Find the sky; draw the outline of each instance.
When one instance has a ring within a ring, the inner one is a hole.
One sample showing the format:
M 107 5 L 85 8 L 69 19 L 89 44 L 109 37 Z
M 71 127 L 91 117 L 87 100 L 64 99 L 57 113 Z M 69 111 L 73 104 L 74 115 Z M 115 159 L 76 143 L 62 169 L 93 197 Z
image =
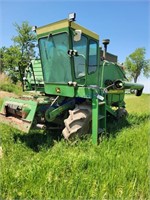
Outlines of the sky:
M 23 21 L 28 21 L 31 26 L 35 25 L 38 27 L 63 19 L 68 18 L 68 14 L 74 12 L 76 13 L 76 23 L 77 23 L 96 33 L 100 36 L 100 46 L 102 46 L 102 40 L 107 38 L 110 39 L 110 43 L 108 47 L 108 52 L 112 53 L 118 56 L 118 60 L 121 64 L 125 61 L 126 57 L 133 53 L 137 48 L 146 47 L 146 59 L 150 59 L 150 0 L 115 0 L 70 0 L 4 0 L 0 0 L 0 48 L 3 46 L 8 47 L 13 44 L 12 37 L 17 35 L 17 32 L 15 31 L 14 22 L 21 25 Z M 148 80 L 141 75 L 137 82 L 144 84 L 144 93 L 150 93 L 150 77 Z

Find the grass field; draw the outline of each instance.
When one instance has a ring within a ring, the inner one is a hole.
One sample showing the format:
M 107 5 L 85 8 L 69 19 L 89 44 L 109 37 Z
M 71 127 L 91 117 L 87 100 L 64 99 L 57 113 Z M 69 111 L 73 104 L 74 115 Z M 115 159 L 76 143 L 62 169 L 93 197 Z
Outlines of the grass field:
M 109 137 L 104 137 L 101 143 L 97 146 L 92 144 L 91 139 L 83 140 L 76 144 L 71 145 L 62 140 L 57 141 L 49 134 L 36 133 L 32 131 L 26 135 L 16 130 L 1 124 L 0 126 L 1 140 L 3 151 L 3 158 L 0 160 L 1 164 L 1 172 L 0 176 L 1 184 L 1 195 L 0 199 L 7 200 L 15 199 L 26 200 L 34 199 L 35 200 L 62 199 L 66 200 L 83 199 L 94 199 L 99 200 L 103 199 L 114 200 L 131 200 L 148 200 L 150 195 L 149 190 L 149 180 L 148 161 L 150 161 L 149 152 L 149 134 L 150 126 L 149 122 L 150 112 L 150 95 L 145 94 L 140 97 L 136 97 L 132 95 L 126 95 L 127 111 L 128 109 L 129 114 L 126 120 L 118 122 L 119 121 L 112 120 L 108 122 L 108 127 Z

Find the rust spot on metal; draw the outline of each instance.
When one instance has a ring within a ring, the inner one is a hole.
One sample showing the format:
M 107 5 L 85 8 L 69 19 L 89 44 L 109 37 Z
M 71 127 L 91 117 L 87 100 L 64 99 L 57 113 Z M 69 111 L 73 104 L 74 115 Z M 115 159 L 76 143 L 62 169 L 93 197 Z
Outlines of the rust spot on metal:
M 4 124 L 6 124 L 13 127 L 14 128 L 19 129 L 21 131 L 28 133 L 32 124 L 32 122 L 26 121 L 24 121 L 22 120 L 11 116 L 7 117 L 0 113 L 0 122 Z

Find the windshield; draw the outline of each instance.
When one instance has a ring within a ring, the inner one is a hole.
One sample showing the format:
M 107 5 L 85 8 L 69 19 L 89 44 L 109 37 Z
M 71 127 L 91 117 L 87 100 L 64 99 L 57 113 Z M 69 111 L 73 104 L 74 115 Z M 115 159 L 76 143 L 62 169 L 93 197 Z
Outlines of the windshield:
M 67 33 L 62 33 L 54 35 L 49 35 L 49 36 L 45 38 L 41 38 L 39 41 L 40 50 L 41 54 L 41 58 L 44 76 L 44 80 L 46 83 L 53 82 L 64 83 L 68 83 L 68 81 L 72 81 L 71 72 L 71 68 L 70 59 L 67 53 L 69 48 L 68 41 L 68 37 Z

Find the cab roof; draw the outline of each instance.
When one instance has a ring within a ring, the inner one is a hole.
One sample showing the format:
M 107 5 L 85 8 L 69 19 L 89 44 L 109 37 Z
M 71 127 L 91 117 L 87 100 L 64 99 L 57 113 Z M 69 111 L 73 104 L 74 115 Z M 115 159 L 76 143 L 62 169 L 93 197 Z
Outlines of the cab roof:
M 90 36 L 91 37 L 97 40 L 99 40 L 99 35 L 89 30 L 82 26 L 81 26 L 74 22 L 72 21 L 71 23 L 68 19 L 64 19 L 64 20 L 59 21 L 43 26 L 40 27 L 36 29 L 36 30 L 37 35 L 44 35 L 48 34 L 53 31 L 61 30 L 62 29 L 71 27 L 72 29 L 77 30 L 81 30 L 82 32 L 83 33 Z

